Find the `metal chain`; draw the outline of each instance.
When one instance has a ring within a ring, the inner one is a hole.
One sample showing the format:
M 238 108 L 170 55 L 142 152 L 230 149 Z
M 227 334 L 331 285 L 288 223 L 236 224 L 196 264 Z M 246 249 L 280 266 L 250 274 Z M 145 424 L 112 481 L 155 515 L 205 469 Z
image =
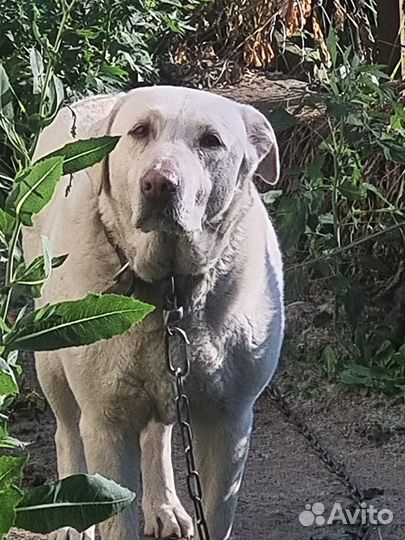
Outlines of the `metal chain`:
M 165 348 L 165 356 L 169 373 L 174 377 L 176 386 L 176 410 L 177 420 L 180 430 L 183 449 L 185 455 L 187 470 L 187 489 L 194 506 L 197 528 L 200 540 L 210 540 L 207 524 L 202 503 L 203 496 L 201 480 L 195 462 L 189 400 L 184 387 L 184 382 L 190 370 L 190 364 L 188 354 L 189 339 L 185 331 L 179 327 L 184 315 L 182 306 L 178 305 L 174 277 L 171 277 L 163 309 L 165 332 L 164 344 Z M 365 501 L 364 493 L 352 481 L 343 464 L 335 460 L 327 449 L 323 447 L 317 438 L 301 418 L 291 407 L 276 385 L 272 384 L 267 389 L 268 395 L 286 419 L 295 426 L 331 473 L 333 473 L 348 490 L 351 500 L 356 504 L 360 504 Z M 371 524 L 360 524 L 356 532 L 356 540 L 368 540 L 371 530 Z M 171 345 L 177 338 L 183 351 L 182 358 L 174 360 L 172 353 Z
M 323 447 L 317 438 L 311 431 L 308 426 L 296 412 L 291 407 L 286 399 L 275 384 L 271 384 L 266 390 L 267 394 L 287 420 L 294 425 L 297 430 L 306 440 L 309 445 L 315 452 L 330 472 L 336 476 L 344 486 L 348 489 L 350 498 L 354 503 L 359 505 L 365 501 L 365 497 L 363 491 L 355 485 L 346 470 L 345 466 L 334 458 L 327 449 Z M 368 521 L 365 525 L 360 523 L 356 531 L 355 540 L 368 540 L 371 530 L 371 525 Z
M 165 349 L 165 356 L 169 373 L 174 377 L 176 386 L 176 408 L 177 420 L 180 430 L 183 449 L 186 461 L 187 473 L 187 487 L 190 498 L 193 503 L 199 540 L 210 540 L 207 524 L 202 503 L 203 496 L 201 480 L 195 462 L 189 400 L 184 387 L 184 382 L 190 370 L 188 351 L 189 340 L 186 333 L 180 326 L 184 314 L 182 306 L 178 306 L 174 277 L 171 277 L 163 308 L 165 331 L 164 343 Z M 173 359 L 171 345 L 175 340 L 179 341 L 183 353 L 180 358 Z

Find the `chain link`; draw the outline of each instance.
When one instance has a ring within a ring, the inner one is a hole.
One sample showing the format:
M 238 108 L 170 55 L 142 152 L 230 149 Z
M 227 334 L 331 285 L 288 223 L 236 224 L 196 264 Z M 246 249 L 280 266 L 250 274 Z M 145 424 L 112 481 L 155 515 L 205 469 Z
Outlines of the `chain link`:
M 269 396 L 283 415 L 297 430 L 306 440 L 309 445 L 332 474 L 336 476 L 344 486 L 348 489 L 350 498 L 355 504 L 359 505 L 365 501 L 365 497 L 363 491 L 354 484 L 346 470 L 343 464 L 339 462 L 332 456 L 328 450 L 324 448 L 316 437 L 298 414 L 293 410 L 285 397 L 281 393 L 279 389 L 275 384 L 272 384 L 265 390 Z M 360 523 L 356 531 L 354 540 L 368 540 L 371 530 L 371 524 L 368 522 L 365 524 Z
M 208 529 L 202 502 L 203 496 L 201 480 L 196 466 L 194 452 L 189 399 L 184 387 L 184 382 L 190 370 L 188 351 L 189 340 L 186 333 L 180 326 L 184 314 L 183 309 L 178 303 L 175 286 L 175 279 L 171 276 L 168 290 L 163 308 L 163 313 L 165 329 L 165 336 L 164 341 L 166 362 L 168 370 L 175 380 L 176 390 L 176 410 L 177 420 L 180 430 L 182 445 L 185 457 L 187 470 L 187 487 L 190 498 L 193 503 L 199 540 L 210 540 Z M 180 343 L 182 352 L 177 359 L 172 354 L 172 345 L 176 339 Z

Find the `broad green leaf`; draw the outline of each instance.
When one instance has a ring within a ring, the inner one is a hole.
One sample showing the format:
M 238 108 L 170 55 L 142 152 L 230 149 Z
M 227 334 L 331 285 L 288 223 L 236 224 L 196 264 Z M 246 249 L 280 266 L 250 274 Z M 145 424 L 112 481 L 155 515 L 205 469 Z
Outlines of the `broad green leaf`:
M 20 501 L 22 497 L 22 493 L 15 485 L 10 485 L 2 489 L 0 487 L 0 539 L 8 532 L 10 528 L 14 526 L 16 517 L 16 507 Z
M 16 184 L 9 197 L 9 200 L 14 206 L 16 214 L 26 218 L 38 213 L 48 204 L 52 197 L 55 190 L 56 186 L 62 175 L 63 167 L 63 157 L 53 157 L 39 162 L 38 162 L 31 167 L 28 171 Z M 25 219 L 26 225 L 31 224 L 30 219 Z
M 8 456 L 0 456 L 0 489 L 4 489 L 4 487 L 13 483 L 19 483 L 22 474 L 22 470 L 25 463 L 25 459 Z
M 62 527 L 69 526 L 81 532 L 93 525 L 101 522 L 122 511 L 134 501 L 135 494 L 122 486 L 97 474 L 93 476 L 87 475 L 75 475 L 49 485 L 44 485 L 33 489 L 25 494 L 17 509 L 16 526 L 38 533 L 46 534 Z
M 12 101 L 12 90 L 8 76 L 2 63 L 0 63 L 0 116 L 9 120 L 13 120 L 14 116 Z
M 153 311 L 154 307 L 133 298 L 113 294 L 97 295 L 91 294 L 80 300 L 69 301 L 46 306 L 22 317 L 5 337 L 4 342 L 8 349 L 29 350 L 51 350 L 75 346 L 87 345 L 102 339 L 107 339 L 125 332 L 132 326 L 141 322 L 144 317 Z
M 61 156 L 64 158 L 63 171 L 64 175 L 74 173 L 92 166 L 106 157 L 115 147 L 119 140 L 120 136 L 103 136 L 103 137 L 80 140 L 70 143 L 46 156 L 46 158 L 57 156 Z
M 15 523 L 16 513 L 16 507 L 22 498 L 22 493 L 15 484 L 19 485 L 21 480 L 22 472 L 25 463 L 25 459 L 8 456 L 1 456 L 0 459 L 0 539 L 4 536 Z
M 0 395 L 4 396 L 17 395 L 19 388 L 13 370 L 10 366 L 5 359 L 0 357 Z

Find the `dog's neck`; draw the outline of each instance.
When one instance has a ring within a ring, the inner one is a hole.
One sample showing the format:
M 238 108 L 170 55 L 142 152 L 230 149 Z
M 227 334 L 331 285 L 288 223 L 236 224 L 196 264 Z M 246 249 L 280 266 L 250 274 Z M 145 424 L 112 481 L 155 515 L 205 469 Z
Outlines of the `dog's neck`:
M 127 265 L 128 271 L 122 273 L 118 282 L 111 290 L 124 294 L 131 294 L 145 301 L 160 305 L 170 277 L 175 276 L 179 295 L 183 305 L 202 301 L 213 289 L 218 279 L 231 272 L 238 251 L 245 234 L 243 220 L 253 203 L 252 191 L 253 186 L 249 185 L 243 196 L 236 197 L 223 216 L 218 216 L 201 231 L 188 234 L 172 234 L 162 231 L 154 231 L 146 233 L 134 229 L 129 236 L 122 234 L 125 229 L 125 224 L 119 222 L 120 213 L 110 205 L 98 214 L 108 240 L 115 249 L 121 266 Z

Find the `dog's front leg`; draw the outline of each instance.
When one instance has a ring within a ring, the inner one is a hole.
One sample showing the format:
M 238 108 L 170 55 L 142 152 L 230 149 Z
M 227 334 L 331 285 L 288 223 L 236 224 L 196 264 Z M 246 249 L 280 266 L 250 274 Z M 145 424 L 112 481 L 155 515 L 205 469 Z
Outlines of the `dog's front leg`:
M 123 422 L 111 421 L 106 418 L 101 419 L 98 410 L 92 414 L 83 414 L 80 423 L 80 429 L 83 440 L 88 471 L 91 475 L 97 473 L 109 478 L 139 494 L 140 459 L 139 436 L 135 431 Z M 139 540 L 137 502 L 135 501 L 125 511 L 100 524 L 101 540 Z
M 191 538 L 193 534 L 193 527 L 192 520 L 184 509 L 177 496 L 175 487 L 171 454 L 171 444 L 172 426 L 160 424 L 152 419 L 141 434 L 142 473 L 143 485 L 143 494 L 142 505 L 145 521 L 145 535 L 157 538 Z
M 210 537 L 214 540 L 226 540 L 230 537 L 241 483 L 249 445 L 253 417 L 252 409 L 240 411 L 234 411 L 201 418 L 192 418 L 197 454 L 197 463 L 201 477 L 203 490 L 203 506 L 205 511 Z

